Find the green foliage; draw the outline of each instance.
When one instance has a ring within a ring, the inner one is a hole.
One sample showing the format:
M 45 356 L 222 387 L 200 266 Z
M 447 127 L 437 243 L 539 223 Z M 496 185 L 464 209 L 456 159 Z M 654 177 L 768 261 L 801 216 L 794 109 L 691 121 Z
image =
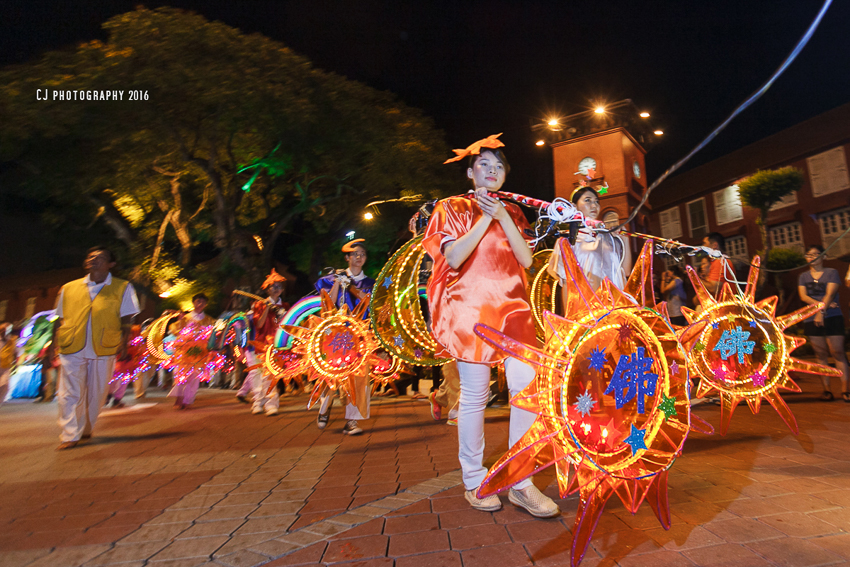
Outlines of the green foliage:
M 788 166 L 774 170 L 761 170 L 739 183 L 739 192 L 742 203 L 746 206 L 766 213 L 769 208 L 786 196 L 799 190 L 803 183 L 803 173 L 794 167 Z
M 765 265 L 766 268 L 772 270 L 788 270 L 804 266 L 806 263 L 804 256 L 796 250 L 785 248 L 772 248 L 767 254 Z
M 82 234 L 93 225 L 109 227 L 135 267 L 134 278 L 164 288 L 177 279 L 198 280 L 200 265 L 215 262 L 218 276 L 247 273 L 258 283 L 270 267 L 277 240 L 309 248 L 310 258 L 298 256 L 299 264 L 315 267 L 343 227 L 358 221 L 367 202 L 404 196 L 443 197 L 452 184 L 440 163 L 448 153 L 441 134 L 421 111 L 403 105 L 393 95 L 321 70 L 283 45 L 258 34 L 247 35 L 235 29 L 174 8 L 138 9 L 107 20 L 108 41 L 86 43 L 72 50 L 48 52 L 40 60 L 0 71 L 0 158 L 8 167 L 0 168 L 0 191 L 25 194 L 39 203 L 55 227 L 72 227 Z M 116 90 L 125 92 L 121 101 L 53 101 L 52 91 Z M 401 231 L 418 203 L 412 203 L 404 214 L 383 218 L 388 232 Z M 147 93 L 146 100 L 128 100 L 130 90 Z M 36 89 L 48 89 L 49 100 L 36 101 Z M 249 193 L 241 189 L 251 180 Z

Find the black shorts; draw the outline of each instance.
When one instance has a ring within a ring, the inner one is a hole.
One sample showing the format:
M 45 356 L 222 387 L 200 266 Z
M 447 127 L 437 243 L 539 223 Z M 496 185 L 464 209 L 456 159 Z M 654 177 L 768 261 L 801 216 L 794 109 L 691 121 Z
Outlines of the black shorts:
M 815 336 L 845 336 L 844 317 L 841 315 L 824 318 L 824 326 L 817 326 L 812 322 L 804 322 L 805 334 L 810 337 Z

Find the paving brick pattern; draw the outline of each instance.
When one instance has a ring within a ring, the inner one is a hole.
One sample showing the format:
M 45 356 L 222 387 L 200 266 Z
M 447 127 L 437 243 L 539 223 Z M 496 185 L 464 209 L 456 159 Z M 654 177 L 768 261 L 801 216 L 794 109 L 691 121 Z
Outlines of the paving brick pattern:
M 177 413 L 158 395 L 138 406 L 105 413 L 91 442 L 57 454 L 56 405 L 5 404 L 0 411 L 0 565 L 13 567 L 50 566 L 241 566 L 326 565 L 409 567 L 423 566 L 568 565 L 571 529 L 577 505 L 575 497 L 558 501 L 564 514 L 558 518 L 540 521 L 506 503 L 498 513 L 472 511 L 462 496 L 456 453 L 456 429 L 430 420 L 427 404 L 403 398 L 377 401 L 360 437 L 341 436 L 342 412 L 336 407 L 329 428 L 322 433 L 314 425 L 315 413 L 303 410 L 304 398 L 285 399 L 281 416 L 249 416 L 248 406 L 234 403 L 232 393 L 202 390 L 195 408 Z M 804 394 L 786 396 L 800 424 L 801 434 L 793 437 L 768 405 L 757 417 L 740 407 L 726 437 L 693 434 L 669 475 L 673 528 L 664 531 L 647 506 L 631 516 L 616 499 L 609 502 L 582 565 L 790 565 L 841 565 L 850 563 L 850 406 L 839 401 L 827 404 L 814 401 L 819 389 L 812 380 L 803 382 Z M 504 408 L 488 412 L 486 459 L 491 463 L 506 449 L 508 414 Z M 553 472 L 543 471 L 534 482 L 553 498 L 557 491 Z M 718 424 L 719 408 L 703 405 L 695 411 L 708 422 Z

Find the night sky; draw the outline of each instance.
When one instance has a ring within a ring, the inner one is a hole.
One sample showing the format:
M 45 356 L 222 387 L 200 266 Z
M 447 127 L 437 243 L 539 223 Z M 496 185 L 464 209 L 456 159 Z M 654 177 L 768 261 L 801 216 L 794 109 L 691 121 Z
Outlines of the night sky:
M 365 0 L 251 1 L 181 1 L 144 3 L 151 8 L 165 4 L 188 9 L 248 32 L 258 32 L 286 44 L 322 68 L 397 94 L 404 103 L 423 109 L 445 133 L 449 146 L 460 147 L 500 130 L 513 166 L 510 189 L 532 195 L 551 196 L 551 161 L 549 149 L 535 147 L 530 124 L 552 115 L 576 113 L 601 102 L 629 98 L 652 113 L 654 122 L 666 132 L 662 140 L 647 156 L 650 181 L 694 146 L 774 71 L 804 33 L 822 4 L 818 1 L 762 0 L 728 0 L 660 2 L 558 0 L 419 2 Z M 691 163 L 695 166 L 850 100 L 850 2 L 839 0 L 833 4 L 809 45 L 771 90 Z M 91 0 L 66 2 L 5 1 L 0 26 L 0 64 L 24 62 L 46 51 L 105 36 L 99 25 L 113 15 L 133 9 L 139 2 Z

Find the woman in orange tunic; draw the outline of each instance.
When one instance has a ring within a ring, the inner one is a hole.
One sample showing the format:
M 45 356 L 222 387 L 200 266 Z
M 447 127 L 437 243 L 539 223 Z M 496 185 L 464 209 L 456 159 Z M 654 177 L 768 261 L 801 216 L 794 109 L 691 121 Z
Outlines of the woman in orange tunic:
M 433 334 L 444 349 L 439 355 L 456 358 L 461 386 L 458 420 L 459 454 L 467 500 L 476 509 L 490 511 L 501 509 L 501 502 L 496 494 L 479 499 L 476 492 L 488 471 L 482 464 L 484 445 L 484 411 L 489 394 L 490 367 L 506 357 L 474 335 L 473 328 L 476 323 L 483 323 L 519 341 L 535 345 L 536 339 L 526 287 L 524 268 L 531 265 L 532 255 L 523 232 L 529 225 L 519 208 L 511 203 L 505 206 L 487 193 L 500 190 L 509 168 L 501 151 L 494 149 L 503 145 L 493 136 L 461 152 L 453 161 L 471 154 L 467 175 L 473 182 L 474 192 L 442 200 L 435 207 L 424 236 L 423 246 L 434 261 L 428 292 Z M 509 500 L 538 517 L 551 517 L 561 513 L 556 504 L 525 479 L 510 489 Z M 511 395 L 516 395 L 530 383 L 536 373 L 532 367 L 514 358 L 506 358 L 505 368 Z M 536 414 L 511 407 L 509 443 L 515 444 L 534 422 Z

